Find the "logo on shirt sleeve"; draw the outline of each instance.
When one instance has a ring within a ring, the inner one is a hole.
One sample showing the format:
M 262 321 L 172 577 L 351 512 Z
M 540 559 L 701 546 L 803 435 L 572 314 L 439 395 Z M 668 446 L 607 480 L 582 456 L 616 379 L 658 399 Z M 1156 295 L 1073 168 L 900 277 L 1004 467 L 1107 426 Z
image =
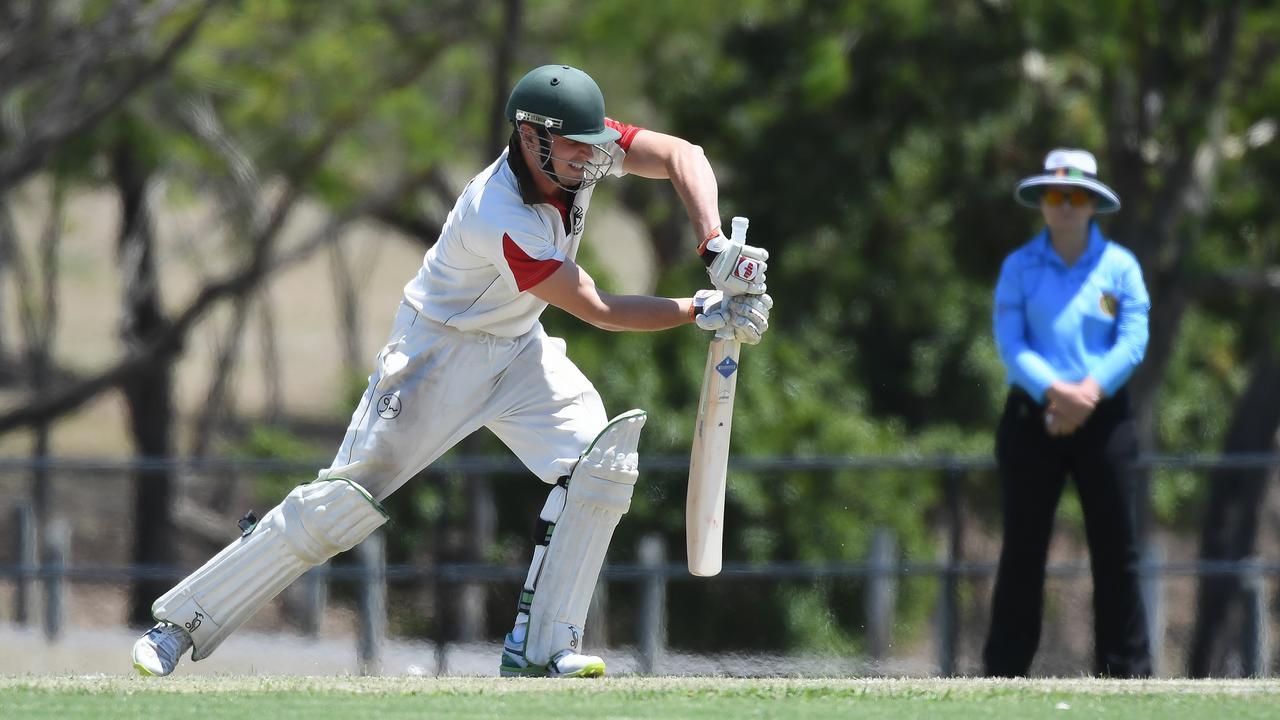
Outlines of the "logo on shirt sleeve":
M 1117 296 L 1107 293 L 1102 293 L 1100 297 L 1099 304 L 1100 308 L 1105 315 L 1112 318 L 1117 317 L 1119 308 L 1119 300 Z

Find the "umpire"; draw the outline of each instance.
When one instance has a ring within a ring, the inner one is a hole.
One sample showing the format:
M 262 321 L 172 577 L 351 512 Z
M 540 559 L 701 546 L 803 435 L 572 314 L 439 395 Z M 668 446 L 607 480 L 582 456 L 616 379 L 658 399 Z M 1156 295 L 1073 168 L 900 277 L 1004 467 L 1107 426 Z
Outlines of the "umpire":
M 1068 475 L 1075 483 L 1083 510 L 1094 584 L 1095 674 L 1113 677 L 1149 677 L 1152 671 L 1146 622 L 1137 576 L 1138 546 L 1134 484 L 1129 468 L 1138 453 L 1126 382 L 1143 358 L 1148 338 L 1149 297 L 1135 256 L 1102 235 L 1093 216 L 1120 209 L 1117 193 L 1098 180 L 1095 156 L 1082 149 L 1056 149 L 1046 156 L 1043 173 L 1022 180 L 1014 193 L 1019 204 L 1041 210 L 1047 227 L 1005 259 L 995 291 L 993 319 L 995 339 L 1011 386 L 996 438 L 1003 515 L 1003 541 L 984 656 L 987 676 L 1026 676 L 1036 651 L 1041 631 L 1045 565 L 1056 509 Z

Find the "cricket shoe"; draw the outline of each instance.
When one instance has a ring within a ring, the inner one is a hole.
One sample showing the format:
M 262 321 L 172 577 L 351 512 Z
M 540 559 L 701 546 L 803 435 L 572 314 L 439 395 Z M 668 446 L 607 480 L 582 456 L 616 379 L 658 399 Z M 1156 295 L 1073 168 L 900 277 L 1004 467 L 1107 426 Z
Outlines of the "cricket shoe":
M 183 654 L 192 647 L 192 642 L 188 633 L 178 625 L 160 622 L 134 643 L 132 654 L 134 668 L 143 676 L 166 676 L 174 670 Z
M 562 650 L 555 654 L 546 666 L 531 663 L 524 657 L 522 649 L 515 647 L 509 634 L 505 641 L 499 670 L 502 677 L 550 677 L 554 678 L 573 677 L 600 677 L 605 674 L 606 666 L 604 660 L 597 656 L 580 654 L 568 649 Z

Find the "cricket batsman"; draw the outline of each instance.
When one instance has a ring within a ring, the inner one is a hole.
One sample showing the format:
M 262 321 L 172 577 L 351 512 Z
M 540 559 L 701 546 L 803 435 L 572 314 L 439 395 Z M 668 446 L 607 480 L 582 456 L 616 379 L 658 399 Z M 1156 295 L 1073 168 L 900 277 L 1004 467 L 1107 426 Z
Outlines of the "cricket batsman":
M 295 488 L 258 523 L 152 604 L 156 624 L 133 646 L 133 664 L 142 675 L 168 676 L 189 648 L 194 662 L 210 655 L 237 627 L 308 569 L 356 545 L 388 519 L 380 503 L 455 444 L 483 426 L 494 432 L 551 491 L 540 513 L 531 565 L 501 654 L 500 673 L 505 676 L 593 677 L 605 674 L 604 660 L 585 653 L 582 634 L 588 607 L 615 525 L 628 509 L 638 475 L 638 439 L 647 414 L 635 409 L 609 419 L 597 390 L 567 356 L 564 341 L 547 335 L 538 318 L 552 304 L 599 328 L 616 331 L 656 331 L 691 323 L 711 332 L 729 325 L 741 342 L 756 344 L 767 329 L 772 301 L 765 292 L 766 251 L 729 240 L 721 231 L 716 177 L 701 149 L 683 139 L 606 118 L 601 90 L 586 72 L 560 64 L 530 70 L 514 87 L 505 110 L 513 129 L 508 147 L 464 188 L 416 276 L 407 284 L 391 331 L 332 463 L 313 481 Z M 589 274 L 575 262 L 595 184 L 607 175 L 670 180 L 681 199 L 700 242 L 698 249 L 714 287 L 685 299 L 601 292 Z

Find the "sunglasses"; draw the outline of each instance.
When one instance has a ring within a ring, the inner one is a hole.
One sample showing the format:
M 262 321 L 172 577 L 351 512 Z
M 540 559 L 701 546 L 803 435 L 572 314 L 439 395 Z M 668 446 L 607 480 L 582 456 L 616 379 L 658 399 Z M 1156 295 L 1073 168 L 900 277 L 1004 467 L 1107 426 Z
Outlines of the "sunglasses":
M 1056 207 L 1068 203 L 1073 207 L 1083 207 L 1090 203 L 1092 199 L 1091 194 L 1087 191 L 1080 189 L 1075 189 L 1068 191 L 1056 189 L 1050 189 L 1043 192 L 1041 196 L 1044 202 L 1049 206 Z

